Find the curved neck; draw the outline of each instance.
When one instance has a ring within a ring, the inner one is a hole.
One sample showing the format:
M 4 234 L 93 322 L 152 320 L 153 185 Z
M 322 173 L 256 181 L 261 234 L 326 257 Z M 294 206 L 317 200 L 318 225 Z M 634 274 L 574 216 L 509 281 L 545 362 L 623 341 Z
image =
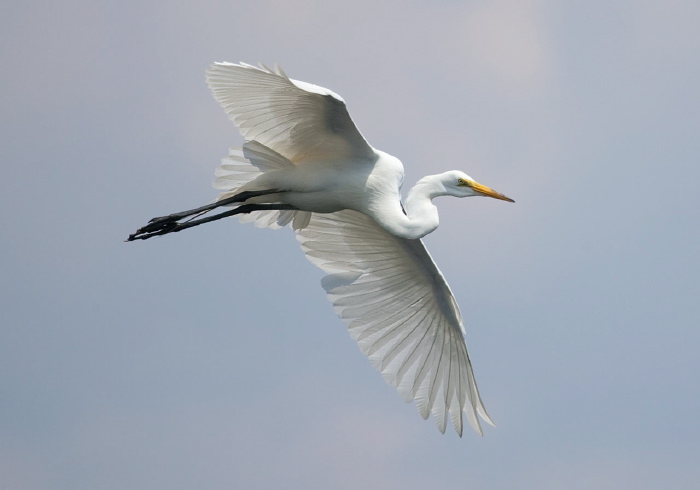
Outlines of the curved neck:
M 431 202 L 433 198 L 447 194 L 443 186 L 437 176 L 427 176 L 422 179 L 410 190 L 405 202 L 405 214 L 397 202 L 390 210 L 386 209 L 382 211 L 381 216 L 376 216 L 375 220 L 390 233 L 408 239 L 419 239 L 435 230 L 439 224 L 438 208 Z

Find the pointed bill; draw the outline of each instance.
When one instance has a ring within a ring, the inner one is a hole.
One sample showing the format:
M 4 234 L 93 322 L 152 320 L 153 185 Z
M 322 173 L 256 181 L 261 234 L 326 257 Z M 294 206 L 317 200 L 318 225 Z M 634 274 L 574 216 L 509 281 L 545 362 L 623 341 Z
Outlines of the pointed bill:
M 506 201 L 511 202 L 515 202 L 514 200 L 490 188 L 473 181 L 470 183 L 472 188 L 480 194 L 486 196 Z

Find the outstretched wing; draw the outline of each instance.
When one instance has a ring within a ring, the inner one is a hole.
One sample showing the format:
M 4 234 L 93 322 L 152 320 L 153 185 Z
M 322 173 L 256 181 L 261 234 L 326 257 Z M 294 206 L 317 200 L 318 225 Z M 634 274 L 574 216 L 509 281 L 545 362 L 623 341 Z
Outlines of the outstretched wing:
M 444 433 L 448 414 L 458 434 L 462 435 L 464 411 L 470 424 L 478 433 L 482 433 L 477 414 L 493 425 L 480 399 L 466 347 L 461 315 L 449 287 L 421 241 L 404 239 L 390 234 L 365 215 L 354 211 L 347 210 L 329 214 L 312 214 L 309 226 L 297 231 L 297 238 L 310 261 L 327 273 L 322 283 L 338 315 L 345 321 L 352 336 L 389 383 L 396 387 L 407 402 L 415 400 L 420 414 L 425 418 L 432 412 L 440 431 Z
M 207 72 L 207 82 L 214 96 L 240 131 L 245 139 L 257 141 L 286 157 L 295 164 L 311 161 L 332 161 L 338 159 L 373 159 L 377 156 L 354 124 L 341 97 L 330 90 L 304 82 L 289 79 L 278 66 L 273 70 L 266 67 L 259 68 L 248 64 L 215 63 Z

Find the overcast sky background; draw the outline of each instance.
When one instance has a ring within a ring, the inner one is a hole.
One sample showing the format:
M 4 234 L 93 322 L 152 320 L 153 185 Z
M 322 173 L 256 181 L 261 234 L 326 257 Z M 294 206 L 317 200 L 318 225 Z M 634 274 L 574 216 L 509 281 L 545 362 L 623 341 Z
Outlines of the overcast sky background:
M 609 489 L 698 488 L 700 481 L 699 239 L 700 125 L 700 4 L 696 1 L 315 1 L 203 1 L 184 3 L 69 1 L 2 3 L 0 18 L 0 488 L 7 490 L 251 488 L 260 489 L 450 488 Z M 344 97 L 357 124 L 372 145 L 402 159 L 409 187 L 422 175 L 458 169 L 515 199 L 515 205 L 490 199 L 440 199 L 441 227 L 425 241 L 452 287 L 466 317 L 468 345 L 485 405 L 498 425 L 480 437 L 466 429 L 462 440 L 449 428 L 444 436 L 382 381 L 334 315 L 318 282 L 323 274 L 306 261 L 289 229 L 269 231 L 227 220 L 175 235 L 133 244 L 122 241 L 150 218 L 211 202 L 214 168 L 240 136 L 207 90 L 203 73 L 212 61 L 279 62 L 291 77 L 331 88 Z

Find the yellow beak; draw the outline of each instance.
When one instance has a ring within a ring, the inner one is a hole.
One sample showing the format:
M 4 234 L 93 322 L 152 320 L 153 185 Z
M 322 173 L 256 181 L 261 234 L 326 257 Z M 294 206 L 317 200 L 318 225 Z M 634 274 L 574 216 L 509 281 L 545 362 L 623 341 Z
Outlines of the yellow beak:
M 473 181 L 470 182 L 472 189 L 473 189 L 483 195 L 494 198 L 510 202 L 515 202 L 515 201 L 500 193 L 490 188 Z

